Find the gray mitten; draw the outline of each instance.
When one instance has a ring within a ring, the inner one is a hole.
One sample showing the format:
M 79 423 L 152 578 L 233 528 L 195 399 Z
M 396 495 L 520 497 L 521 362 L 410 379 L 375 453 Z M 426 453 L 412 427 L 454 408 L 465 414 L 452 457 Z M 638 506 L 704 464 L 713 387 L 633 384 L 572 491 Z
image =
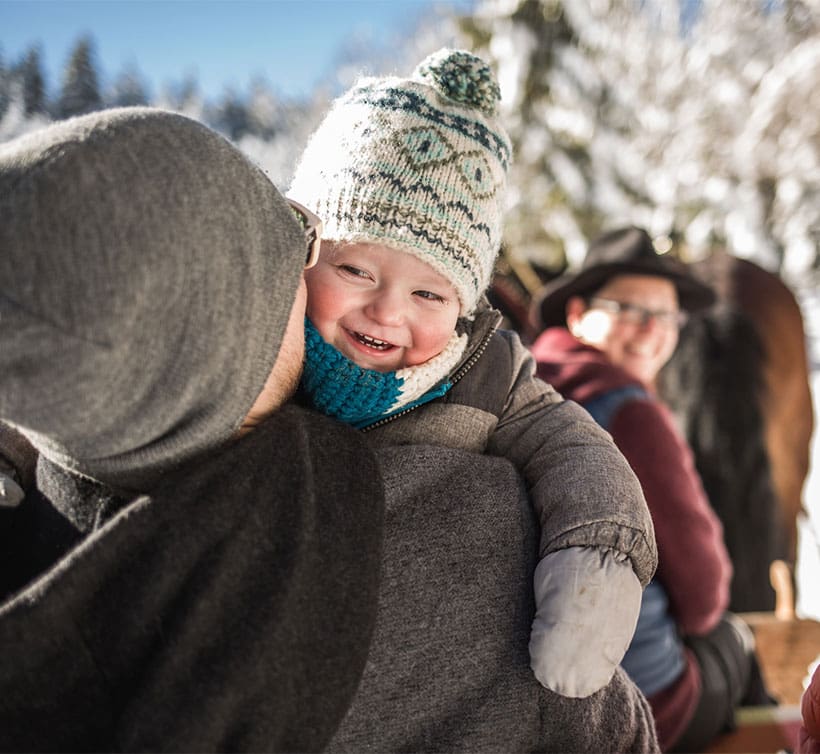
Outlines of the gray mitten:
M 540 684 L 565 697 L 584 698 L 603 688 L 611 679 L 633 637 L 641 604 L 642 588 L 627 556 L 608 549 L 589 547 L 571 547 L 550 553 L 539 562 L 534 575 L 536 611 L 529 645 L 532 668 Z

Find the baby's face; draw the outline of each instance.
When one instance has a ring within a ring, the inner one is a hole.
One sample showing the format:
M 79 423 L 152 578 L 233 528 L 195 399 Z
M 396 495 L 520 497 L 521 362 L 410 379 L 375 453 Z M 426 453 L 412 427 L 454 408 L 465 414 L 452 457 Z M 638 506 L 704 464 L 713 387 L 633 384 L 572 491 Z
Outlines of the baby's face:
M 337 244 L 323 242 L 318 264 L 305 272 L 308 289 L 307 315 L 323 339 L 361 367 L 382 372 L 388 372 L 426 362 L 441 352 L 454 332 L 460 308 L 456 291 L 450 282 L 426 263 L 409 254 L 378 244 Z

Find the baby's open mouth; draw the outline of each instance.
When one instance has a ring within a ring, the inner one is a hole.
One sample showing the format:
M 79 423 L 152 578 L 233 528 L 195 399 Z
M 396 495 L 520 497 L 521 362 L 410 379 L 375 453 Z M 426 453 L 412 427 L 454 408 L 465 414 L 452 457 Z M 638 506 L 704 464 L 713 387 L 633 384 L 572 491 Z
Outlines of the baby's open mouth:
M 359 342 L 368 347 L 377 350 L 385 351 L 396 347 L 388 342 L 373 338 L 362 333 L 356 332 L 352 332 L 353 335 Z

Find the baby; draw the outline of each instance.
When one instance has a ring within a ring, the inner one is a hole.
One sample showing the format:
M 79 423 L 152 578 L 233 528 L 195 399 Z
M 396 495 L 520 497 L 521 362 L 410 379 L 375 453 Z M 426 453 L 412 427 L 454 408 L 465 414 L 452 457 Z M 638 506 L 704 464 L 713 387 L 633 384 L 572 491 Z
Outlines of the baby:
M 512 147 L 497 114 L 500 92 L 488 65 L 470 53 L 444 49 L 422 61 L 410 78 L 365 78 L 336 102 L 306 147 L 288 194 L 324 219 L 325 235 L 318 264 L 307 270 L 306 360 L 301 392 L 319 410 L 363 430 L 374 443 L 440 445 L 507 457 L 520 470 L 541 525 L 540 559 L 534 575 L 536 608 L 530 643 L 531 665 L 540 683 L 563 696 L 586 697 L 607 684 L 632 638 L 643 589 L 655 570 L 656 554 L 652 523 L 637 480 L 608 436 L 579 408 L 534 376 L 534 361 L 514 333 L 498 330 L 501 317 L 484 298 L 500 246 L 505 187 Z

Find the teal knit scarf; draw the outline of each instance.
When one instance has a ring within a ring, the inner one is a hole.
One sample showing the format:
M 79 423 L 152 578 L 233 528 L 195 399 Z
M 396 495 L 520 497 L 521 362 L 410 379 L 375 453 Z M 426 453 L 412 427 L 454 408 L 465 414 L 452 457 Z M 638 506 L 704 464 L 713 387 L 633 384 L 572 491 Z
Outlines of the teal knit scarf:
M 452 385 L 446 378 L 466 347 L 466 336 L 454 336 L 445 351 L 424 364 L 392 372 L 380 372 L 360 367 L 324 340 L 310 321 L 305 318 L 305 362 L 300 389 L 311 399 L 314 407 L 323 413 L 358 428 L 363 428 L 377 421 L 444 395 Z

